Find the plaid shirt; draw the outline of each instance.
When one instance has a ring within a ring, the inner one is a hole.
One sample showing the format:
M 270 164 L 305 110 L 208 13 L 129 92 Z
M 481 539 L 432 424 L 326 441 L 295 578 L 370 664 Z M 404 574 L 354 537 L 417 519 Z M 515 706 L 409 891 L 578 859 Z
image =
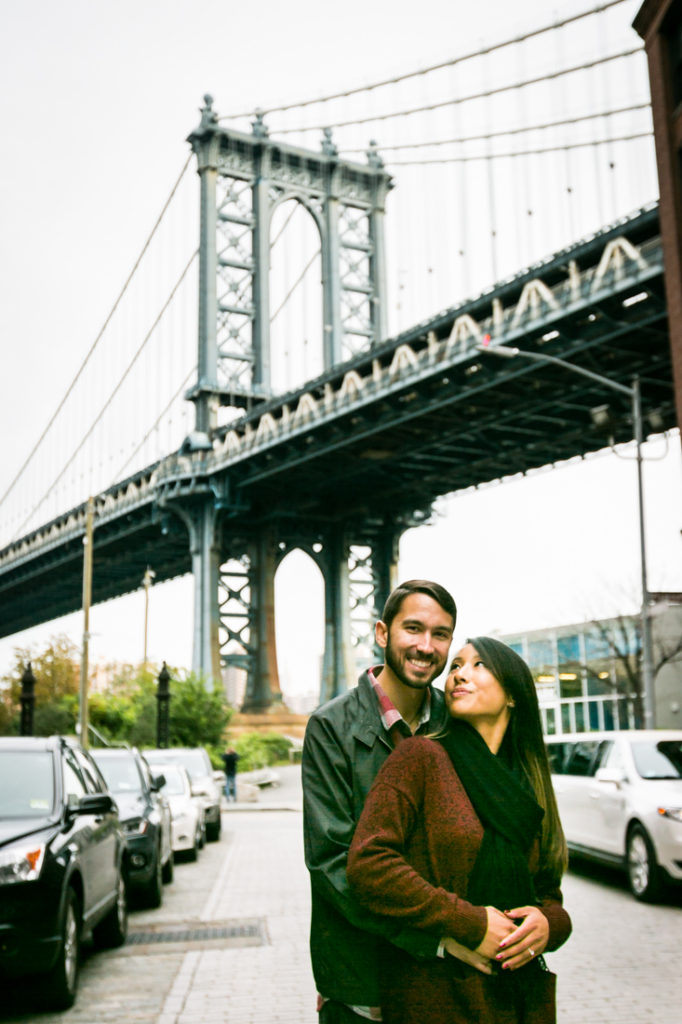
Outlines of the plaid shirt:
M 403 738 L 411 736 L 412 732 L 400 713 L 382 688 L 374 674 L 382 669 L 380 665 L 369 669 L 368 674 L 378 701 L 381 719 L 383 726 L 390 735 L 394 746 Z M 417 724 L 416 732 L 429 721 L 431 703 L 430 692 L 427 688 L 424 702 L 419 720 Z

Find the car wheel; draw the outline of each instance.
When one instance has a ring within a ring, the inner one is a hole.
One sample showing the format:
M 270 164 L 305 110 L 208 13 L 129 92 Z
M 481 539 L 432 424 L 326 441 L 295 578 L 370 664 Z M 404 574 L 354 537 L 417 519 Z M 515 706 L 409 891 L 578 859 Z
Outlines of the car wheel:
M 161 905 L 163 897 L 163 886 L 161 856 L 160 848 L 157 848 L 156 852 L 153 875 L 148 884 L 145 894 L 145 898 L 146 905 L 150 908 L 157 908 Z
M 172 851 L 171 851 L 167 860 L 162 869 L 162 882 L 166 884 L 173 882 L 174 872 L 174 860 Z
M 126 941 L 128 929 L 128 913 L 126 888 L 124 878 L 119 874 L 117 885 L 117 894 L 115 903 L 104 918 L 93 930 L 93 937 L 98 946 L 104 948 L 113 948 L 123 945 Z
M 56 963 L 43 979 L 42 993 L 44 1002 L 50 1009 L 61 1010 L 67 1009 L 74 1004 L 77 992 L 80 954 L 80 937 L 79 906 L 77 897 L 73 889 L 69 889 L 66 896 L 66 902 L 62 926 L 59 952 Z
M 194 839 L 194 844 L 187 852 L 188 861 L 196 862 L 198 858 L 198 853 L 200 848 L 201 832 L 200 828 L 198 826 Z
M 219 815 L 217 822 L 206 823 L 206 836 L 208 841 L 215 841 L 219 840 L 221 833 L 221 819 Z
M 203 849 L 206 843 L 206 831 L 205 824 L 203 821 L 200 827 L 198 846 L 199 850 Z
M 629 885 L 631 891 L 637 900 L 648 902 L 654 901 L 661 892 L 660 874 L 652 844 L 648 835 L 643 827 L 639 825 L 634 825 L 629 832 L 627 844 L 627 866 Z

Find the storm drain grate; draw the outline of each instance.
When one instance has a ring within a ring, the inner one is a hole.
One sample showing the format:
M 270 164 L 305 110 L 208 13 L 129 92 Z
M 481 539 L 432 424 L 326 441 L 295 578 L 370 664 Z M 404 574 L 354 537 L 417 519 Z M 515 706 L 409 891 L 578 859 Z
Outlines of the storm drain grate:
M 145 945 L 150 944 L 200 942 L 230 939 L 237 940 L 251 940 L 249 944 L 262 944 L 266 941 L 262 922 L 251 920 L 243 922 L 234 922 L 217 925 L 188 925 L 176 927 L 159 928 L 151 930 L 133 930 L 129 931 L 126 945 Z

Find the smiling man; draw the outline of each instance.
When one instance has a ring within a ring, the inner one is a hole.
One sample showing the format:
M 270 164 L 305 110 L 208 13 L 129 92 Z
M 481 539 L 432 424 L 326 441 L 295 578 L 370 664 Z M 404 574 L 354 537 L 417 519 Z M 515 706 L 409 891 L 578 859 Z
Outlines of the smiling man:
M 376 628 L 376 641 L 384 653 L 384 664 L 368 670 L 353 689 L 322 706 L 309 719 L 303 750 L 304 834 L 306 862 L 311 875 L 312 911 L 310 943 L 312 964 L 319 995 L 318 1004 L 320 1024 L 344 1024 L 365 1019 L 380 1021 L 377 960 L 381 940 L 387 939 L 419 958 L 437 956 L 439 940 L 413 930 L 398 930 L 363 911 L 350 892 L 346 879 L 347 853 L 365 798 L 380 767 L 398 741 L 415 733 L 439 731 L 445 716 L 443 694 L 431 685 L 445 667 L 456 621 L 456 605 L 451 595 L 439 584 L 425 580 L 411 580 L 400 585 L 390 594 Z

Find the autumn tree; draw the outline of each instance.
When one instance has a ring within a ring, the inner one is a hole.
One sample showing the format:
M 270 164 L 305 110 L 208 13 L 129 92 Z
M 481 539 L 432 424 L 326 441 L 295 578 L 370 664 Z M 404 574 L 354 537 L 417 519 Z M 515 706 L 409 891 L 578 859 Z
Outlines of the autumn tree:
M 53 638 L 42 653 L 26 648 L 16 648 L 13 667 L 0 685 L 0 734 L 18 733 L 20 710 L 21 678 L 29 660 L 36 680 L 35 689 L 34 734 L 74 733 L 79 711 L 80 663 L 79 651 L 65 636 Z M 107 743 L 126 743 L 143 748 L 157 746 L 157 669 L 126 664 L 109 664 L 102 671 L 109 681 L 104 689 L 90 692 L 88 700 L 89 720 L 95 735 Z M 171 746 L 206 746 L 214 755 L 221 745 L 232 711 L 221 688 L 211 689 L 204 677 L 171 668 L 169 728 Z
M 80 673 L 80 655 L 77 647 L 63 634 L 50 639 L 47 647 L 41 652 L 28 648 L 16 648 L 14 652 L 14 663 L 11 669 L 1 680 L 5 694 L 4 709 L 0 714 L 0 728 L 5 734 L 18 731 L 18 721 L 20 713 L 21 679 L 29 661 L 35 678 L 34 734 L 39 735 L 49 735 L 56 732 L 73 732 L 77 716 Z

